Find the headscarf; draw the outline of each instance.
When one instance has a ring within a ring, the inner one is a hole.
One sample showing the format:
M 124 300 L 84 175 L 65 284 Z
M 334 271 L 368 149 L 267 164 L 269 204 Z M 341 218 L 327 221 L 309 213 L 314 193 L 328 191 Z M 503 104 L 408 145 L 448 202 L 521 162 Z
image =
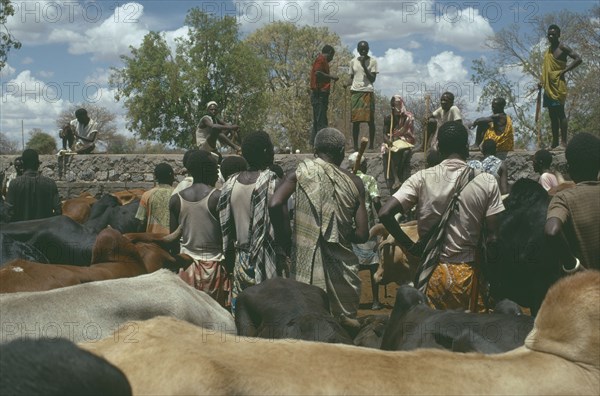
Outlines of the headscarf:
M 208 110 L 211 105 L 219 106 L 218 105 L 216 101 L 209 101 L 206 106 L 206 110 Z

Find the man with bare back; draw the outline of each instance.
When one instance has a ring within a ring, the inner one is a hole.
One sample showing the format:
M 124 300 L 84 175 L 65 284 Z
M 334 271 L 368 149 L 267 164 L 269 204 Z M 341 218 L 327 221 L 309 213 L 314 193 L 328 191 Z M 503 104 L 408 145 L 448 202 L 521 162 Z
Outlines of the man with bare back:
M 540 86 L 544 88 L 543 106 L 548 108 L 551 123 L 552 135 L 552 143 L 551 148 L 554 149 L 559 146 L 559 128 L 560 130 L 560 145 L 563 150 L 567 146 L 567 130 L 568 124 L 565 112 L 565 103 L 567 92 L 567 87 L 565 78 L 565 74 L 578 66 L 582 63 L 581 57 L 571 49 L 565 45 L 559 42 L 560 30 L 558 26 L 553 24 L 548 27 L 547 36 L 550 46 L 544 56 Z M 572 58 L 574 61 L 567 65 L 567 58 Z

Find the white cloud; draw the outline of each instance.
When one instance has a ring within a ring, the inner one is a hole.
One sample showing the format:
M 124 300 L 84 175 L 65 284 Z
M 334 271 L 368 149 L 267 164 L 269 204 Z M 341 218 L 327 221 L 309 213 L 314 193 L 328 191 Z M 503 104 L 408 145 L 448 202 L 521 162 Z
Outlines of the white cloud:
M 111 69 L 100 68 L 96 68 L 92 73 L 92 74 L 85 77 L 84 82 L 90 84 L 98 85 L 103 86 L 108 86 L 109 78 L 111 73 Z
M 252 32 L 273 21 L 286 21 L 301 25 L 324 26 L 340 35 L 344 43 L 352 48 L 359 41 L 397 40 L 424 35 L 426 39 L 446 44 L 464 50 L 480 49 L 486 36 L 493 33 L 493 29 L 487 20 L 481 16 L 478 10 L 456 2 L 451 3 L 429 0 L 409 2 L 397 1 L 362 1 L 358 0 L 334 2 L 325 0 L 307 2 L 291 0 L 272 2 L 258 2 L 250 0 L 238 1 L 238 20 L 244 33 Z M 412 49 L 421 47 L 420 43 L 413 39 L 408 42 L 407 48 Z
M 456 55 L 451 51 L 445 51 L 432 57 L 427 64 L 427 69 L 432 80 L 444 82 L 455 81 L 464 81 L 467 77 L 468 72 L 463 65 L 464 58 L 458 55 Z
M 45 82 L 34 77 L 30 70 L 24 70 L 13 79 L 3 84 L 2 97 L 0 98 L 2 105 L 2 115 L 0 119 L 0 130 L 13 140 L 21 141 L 21 122 L 23 122 L 25 132 L 37 127 L 51 134 L 56 129 L 55 120 L 65 106 L 65 101 L 62 95 L 66 93 L 59 85 Z
M 14 67 L 10 66 L 8 61 L 2 69 L 0 69 L 0 78 L 3 79 L 7 78 L 11 76 L 15 73 L 16 69 Z
M 418 42 L 414 40 L 412 40 L 408 43 L 407 48 L 412 49 L 416 49 L 421 48 L 421 44 Z
M 118 60 L 120 54 L 129 54 L 129 46 L 136 47 L 140 45 L 144 37 L 149 31 L 139 22 L 143 15 L 143 5 L 136 3 L 127 3 L 122 6 L 116 7 L 113 14 L 99 24 L 94 25 L 69 44 L 69 52 L 73 54 L 84 54 L 88 53 L 92 54 L 92 60 Z
M 175 52 L 176 44 L 176 39 L 181 38 L 186 38 L 188 35 L 189 31 L 189 27 L 188 26 L 184 26 L 182 27 L 177 29 L 173 31 L 168 31 L 164 32 L 164 36 L 165 40 L 170 48 L 171 48 L 173 54 Z
M 434 40 L 438 42 L 453 46 L 462 50 L 473 50 L 478 51 L 485 50 L 485 39 L 494 34 L 493 30 L 488 21 L 483 18 L 476 9 L 468 8 L 459 12 L 450 12 L 440 18 L 439 22 L 434 25 Z

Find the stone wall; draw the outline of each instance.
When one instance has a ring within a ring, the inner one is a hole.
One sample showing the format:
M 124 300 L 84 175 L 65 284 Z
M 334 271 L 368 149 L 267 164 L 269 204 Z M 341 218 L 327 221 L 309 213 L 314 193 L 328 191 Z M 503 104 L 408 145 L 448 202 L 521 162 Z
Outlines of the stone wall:
M 138 188 L 148 189 L 153 187 L 153 172 L 155 165 L 161 162 L 166 162 L 172 166 L 179 180 L 183 179 L 185 171 L 182 162 L 182 154 L 148 155 L 127 155 L 94 154 L 90 155 L 77 155 L 59 158 L 55 155 L 46 155 L 40 156 L 42 174 L 56 180 L 62 199 L 74 197 L 83 192 L 89 192 L 95 196 L 114 191 Z M 538 175 L 534 173 L 531 158 L 534 153 L 525 151 L 516 151 L 508 154 L 506 161 L 509 172 L 509 185 L 520 178 L 527 177 L 537 180 Z M 365 153 L 368 163 L 368 173 L 377 179 L 382 195 L 385 199 L 389 195 L 384 176 L 384 165 L 379 154 L 375 153 Z M 275 161 L 287 172 L 295 168 L 298 162 L 306 158 L 313 158 L 308 154 L 276 155 Z M 561 171 L 566 176 L 566 164 L 564 152 L 553 152 L 553 163 L 552 169 Z M 1 155 L 0 160 L 0 171 L 4 171 L 7 175 L 15 171 L 12 162 L 17 156 Z M 423 168 L 425 164 L 423 153 L 414 153 L 411 159 L 411 174 Z M 481 159 L 481 154 L 473 152 L 471 157 Z

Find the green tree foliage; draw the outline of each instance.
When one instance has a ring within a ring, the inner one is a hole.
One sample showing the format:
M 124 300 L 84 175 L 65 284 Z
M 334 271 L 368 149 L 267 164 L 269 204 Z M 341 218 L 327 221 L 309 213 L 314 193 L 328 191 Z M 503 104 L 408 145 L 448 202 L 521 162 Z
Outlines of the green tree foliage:
M 9 154 L 16 154 L 20 152 L 19 147 L 19 145 L 18 141 L 10 139 L 5 133 L 1 132 L 0 133 L 0 154 L 4 155 Z
M 49 154 L 55 153 L 57 148 L 56 141 L 54 137 L 38 128 L 34 128 L 29 132 L 30 138 L 26 145 L 26 149 L 33 149 L 37 151 L 40 155 Z
M 262 60 L 239 37 L 238 27 L 234 18 L 208 15 L 195 8 L 188 12 L 184 23 L 190 28 L 187 37 L 177 40 L 175 51 L 171 51 L 164 38 L 159 33 L 151 32 L 147 34 L 139 48 L 131 48 L 133 55 L 121 57 L 125 64 L 123 69 L 113 69 L 110 85 L 117 88 L 116 100 L 123 99 L 127 114 L 127 127 L 142 138 L 176 145 L 180 147 L 192 147 L 194 131 L 200 119 L 205 113 L 206 104 L 215 99 L 223 110 L 222 116 L 227 121 L 239 124 L 243 131 L 263 127 L 266 109 L 265 90 L 267 71 Z
M 600 99 L 597 82 L 600 76 L 600 7 L 595 6 L 590 13 L 579 14 L 564 10 L 559 12 L 546 14 L 538 18 L 531 32 L 525 32 L 526 27 L 518 24 L 511 25 L 488 38 L 487 45 L 493 51 L 493 55 L 487 59 L 481 58 L 474 61 L 472 81 L 482 86 L 482 93 L 479 103 L 479 110 L 488 109 L 493 98 L 501 96 L 507 100 L 507 109 L 515 122 L 515 130 L 521 147 L 530 145 L 537 140 L 534 116 L 537 82 L 541 80 L 541 72 L 544 54 L 549 45 L 545 37 L 549 24 L 557 24 L 561 29 L 560 41 L 567 45 L 582 57 L 584 63 L 566 75 L 569 91 L 566 104 L 567 116 L 570 120 L 569 131 L 570 136 L 583 131 L 588 131 L 598 134 L 597 129 L 590 129 L 589 125 L 597 125 L 600 120 Z M 548 144 L 551 138 L 548 116 L 542 111 L 542 135 L 543 143 Z M 520 80 L 515 80 L 515 75 L 521 75 Z
M 0 71 L 4 68 L 6 64 L 8 53 L 11 49 L 18 49 L 21 47 L 21 43 L 12 35 L 6 26 L 7 18 L 14 15 L 14 8 L 10 0 L 0 0 Z
M 341 44 L 340 37 L 326 28 L 299 26 L 293 23 L 275 22 L 258 29 L 247 38 L 246 42 L 267 62 L 269 71 L 266 87 L 268 94 L 268 119 L 266 129 L 280 146 L 290 146 L 304 150 L 308 148 L 308 142 L 312 125 L 312 108 L 310 102 L 310 73 L 312 64 L 324 45 L 328 44 L 334 47 L 336 51 L 334 59 L 330 64 L 331 73 L 340 77 L 340 81 L 332 86 L 328 116 L 329 124 L 347 132 L 346 121 L 350 117 L 349 92 L 344 93 L 343 82 L 348 79 L 348 65 L 351 58 L 351 52 Z

